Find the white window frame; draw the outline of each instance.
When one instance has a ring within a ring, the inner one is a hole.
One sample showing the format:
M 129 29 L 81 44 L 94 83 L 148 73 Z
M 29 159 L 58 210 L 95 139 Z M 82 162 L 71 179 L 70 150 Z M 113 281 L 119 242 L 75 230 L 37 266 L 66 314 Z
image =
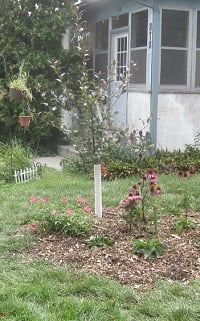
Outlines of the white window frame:
M 150 91 L 151 89 L 151 75 L 152 71 L 151 70 L 152 60 L 152 56 L 153 38 L 152 40 L 153 33 L 152 35 L 153 29 L 153 10 L 150 8 L 144 7 L 141 9 L 135 10 L 131 12 L 130 13 L 130 27 L 132 23 L 132 14 L 133 14 L 147 10 L 148 14 L 147 34 L 147 45 L 146 47 L 142 47 L 139 49 L 146 49 L 146 82 L 145 84 L 129 83 L 129 89 L 138 91 L 139 90 L 146 91 Z M 130 62 L 132 49 L 131 48 L 131 35 L 130 33 L 130 35 L 129 48 L 130 56 L 129 60 Z M 131 29 L 130 32 L 131 34 Z
M 169 92 L 199 92 L 200 90 L 200 86 L 195 86 L 196 64 L 196 46 L 197 24 L 197 13 L 200 9 L 181 8 L 167 7 L 162 7 L 160 10 L 160 56 L 159 60 L 160 62 L 159 69 L 160 67 L 159 75 L 160 75 L 159 79 L 159 83 L 160 83 L 161 77 L 161 54 L 162 48 L 170 49 L 172 47 L 165 47 L 161 45 L 162 43 L 161 34 L 162 36 L 162 10 L 184 11 L 189 13 L 188 39 L 188 46 L 187 52 L 188 50 L 187 64 L 186 69 L 187 67 L 187 80 L 186 85 L 180 85 L 166 84 L 168 85 L 161 84 L 159 85 L 160 91 Z M 174 50 L 181 50 L 180 47 L 173 47 Z M 184 47 L 183 50 L 185 49 Z
M 129 60 L 129 54 L 128 45 L 129 37 L 128 30 L 126 31 L 113 32 L 112 37 L 112 57 L 111 62 L 113 61 L 117 62 L 118 44 L 118 39 L 125 38 L 127 38 L 127 47 L 125 52 L 124 50 L 124 54 L 126 55 L 126 65 L 122 66 L 119 66 L 123 68 L 125 73 L 126 74 L 122 75 L 126 77 L 127 75 L 126 76 Z M 113 77 L 115 82 L 121 82 L 121 80 L 117 78 L 119 78 L 118 66 L 117 63 L 114 67 L 114 73 Z
M 197 48 L 196 44 L 197 30 L 197 13 L 200 12 L 200 7 L 199 9 L 193 10 L 193 18 L 192 16 L 193 25 L 192 27 L 194 31 L 193 32 L 193 37 L 192 48 L 193 46 L 192 55 L 192 59 L 194 68 L 193 69 L 191 83 L 191 87 L 193 91 L 200 91 L 200 85 L 198 86 L 195 85 L 196 69 L 196 58 Z M 198 48 L 198 51 L 200 51 L 200 48 Z
M 96 70 L 96 56 L 99 55 L 107 55 L 107 61 L 109 65 L 109 61 L 110 39 L 110 18 L 106 17 L 108 18 L 103 18 L 94 22 L 94 31 L 93 48 L 93 70 Z M 105 50 L 104 50 L 97 48 L 96 47 L 95 39 L 97 35 L 97 33 L 96 28 L 97 24 L 105 20 L 109 21 L 108 22 L 108 48 Z

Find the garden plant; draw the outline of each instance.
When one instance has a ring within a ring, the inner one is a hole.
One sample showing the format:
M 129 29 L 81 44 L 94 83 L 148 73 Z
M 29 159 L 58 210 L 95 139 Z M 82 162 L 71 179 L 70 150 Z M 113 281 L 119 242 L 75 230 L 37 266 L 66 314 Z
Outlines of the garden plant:
M 42 230 L 38 229 L 40 222 L 45 222 L 47 216 L 55 219 L 56 214 L 60 215 L 60 210 L 79 209 L 87 205 L 91 210 L 94 199 L 92 180 L 82 175 L 71 175 L 45 168 L 42 180 L 16 185 L 12 184 L 2 188 L 0 197 L 2 205 L 0 210 L 1 222 L 1 232 L 0 247 L 1 253 L 0 286 L 0 308 L 1 318 L 7 321 L 12 319 L 19 320 L 23 319 L 41 321 L 74 319 L 82 321 L 86 320 L 133 320 L 137 316 L 138 321 L 154 319 L 159 321 L 168 320 L 187 320 L 196 321 L 200 319 L 199 302 L 200 284 L 198 279 L 191 268 L 197 258 L 199 251 L 197 237 L 199 226 L 198 216 L 194 216 L 198 223 L 195 229 L 181 231 L 180 238 L 174 238 L 167 234 L 170 242 L 165 243 L 166 249 L 161 253 L 162 247 L 154 240 L 143 242 L 143 250 L 137 247 L 141 239 L 134 238 L 138 233 L 135 225 L 130 232 L 122 219 L 118 201 L 123 198 L 130 186 L 138 183 L 138 177 L 132 177 L 103 182 L 103 198 L 105 207 L 103 220 L 93 217 L 92 229 L 84 235 L 74 235 L 67 232 Z M 198 197 L 199 193 L 199 174 L 185 178 L 180 177 L 178 173 L 171 175 L 159 174 L 159 185 L 162 189 L 162 194 L 154 196 L 156 207 L 160 208 L 159 227 L 159 238 L 167 229 L 167 225 L 161 225 L 167 214 L 167 223 L 173 222 L 174 214 L 170 211 L 176 204 L 176 214 L 184 211 L 183 197 L 186 190 L 195 197 L 189 206 L 193 212 L 198 211 L 199 207 Z M 166 279 L 158 282 L 159 270 L 163 272 L 171 266 L 175 269 L 174 280 L 173 275 L 169 273 Z M 184 254 L 184 260 L 190 260 L 189 274 L 184 271 L 182 258 Z M 168 250 L 178 256 L 179 264 L 173 264 L 173 255 L 169 256 Z M 85 260 L 89 260 L 83 271 L 77 266 Z M 92 266 L 96 273 L 85 273 Z M 105 268 L 110 271 L 104 279 Z M 163 259 L 165 270 L 160 267 Z M 149 280 L 156 274 L 156 281 Z M 122 236 L 122 247 L 118 247 Z M 183 247 L 183 240 L 187 243 L 187 247 Z M 181 245 L 176 253 L 178 241 Z M 197 275 L 198 265 L 194 265 Z M 67 218 L 72 214 L 64 213 Z M 77 258 L 83 257 L 78 264 Z M 172 233 L 169 226 L 167 233 Z M 83 217 L 89 214 L 82 212 Z M 76 200 L 81 200 L 79 206 Z M 187 211 L 188 218 L 191 212 Z M 118 269 L 122 264 L 122 270 Z
M 37 223 L 33 222 L 31 224 L 32 228 L 36 228 L 38 223 L 38 227 L 41 232 L 62 232 L 67 233 L 71 235 L 77 235 L 88 234 L 92 227 L 92 222 L 93 218 L 90 214 L 91 212 L 91 208 L 88 204 L 87 199 L 79 198 L 72 203 L 67 196 L 60 200 L 52 200 L 47 197 L 43 198 L 44 197 L 39 198 L 35 196 L 31 196 L 29 201 L 32 205 L 30 209 L 31 214 L 31 218 L 35 220 Z
M 53 108 L 63 102 L 70 112 L 76 104 L 77 112 L 78 126 L 71 131 L 71 139 L 78 145 L 79 155 L 63 162 L 64 171 L 56 171 L 44 166 L 42 179 L 14 185 L 8 179 L 6 169 L 8 162 L 12 169 L 29 162 L 30 153 L 26 158 L 26 151 L 18 142 L 9 149 L 7 144 L 0 145 L 1 186 L 0 201 L 0 319 L 7 321 L 64 321 L 68 320 L 85 321 L 128 321 L 200 321 L 200 272 L 199 255 L 200 211 L 199 156 L 198 135 L 194 146 L 187 146 L 185 151 L 156 151 L 153 155 L 151 141 L 148 133 L 139 132 L 129 143 L 122 146 L 117 139 L 115 128 L 106 116 L 110 111 L 105 103 L 110 98 L 102 93 L 100 83 L 104 85 L 101 77 L 93 81 L 90 77 L 86 67 L 88 52 L 84 50 L 78 50 L 81 46 L 83 26 L 76 22 L 78 36 L 75 40 L 75 50 L 72 55 L 62 56 L 61 49 L 58 63 L 46 56 L 49 52 L 43 44 L 43 39 L 48 39 L 48 48 L 53 56 L 55 45 L 51 37 L 61 42 L 56 37 L 66 26 L 64 1 L 51 1 L 36 3 L 24 0 L 2 2 L 3 7 L 10 15 L 8 21 L 0 14 L 1 25 L 8 33 L 15 11 L 25 14 L 19 15 L 22 20 L 31 16 L 33 30 L 32 41 L 27 45 L 38 44 L 42 50 L 38 55 L 29 56 L 27 68 L 34 77 L 33 85 L 35 94 L 40 97 L 46 111 L 47 122 L 51 121 L 50 115 Z M 94 189 L 91 168 L 96 161 L 102 161 L 102 183 L 103 217 L 98 219 L 94 214 Z M 56 32 L 51 34 L 47 26 L 38 33 L 44 12 L 50 18 Z M 73 61 L 76 66 L 71 79 L 63 66 L 65 60 L 69 62 Z M 49 129 L 45 127 L 42 134 L 37 137 L 37 128 L 33 133 L 38 139 L 38 145 L 49 136 Z M 45 81 L 38 75 L 48 72 L 52 81 L 45 95 Z M 2 38 L 0 43 L 10 50 L 13 39 L 7 44 Z M 31 69 L 31 56 L 38 68 Z M 35 26 L 32 20 L 33 12 L 39 25 Z M 5 111 L 1 110 L 2 124 L 5 119 Z M 72 85 L 72 80 L 76 73 L 78 81 Z M 19 25 L 21 20 L 17 20 L 15 30 L 20 30 Z M 55 72 L 47 67 L 47 58 Z M 89 113 L 92 121 L 86 128 Z M 52 89 L 57 81 L 60 85 L 54 90 Z M 19 37 L 28 34 L 22 30 Z M 102 118 L 97 114 L 99 106 Z M 14 155 L 14 146 L 19 153 Z M 104 127 L 104 118 L 108 121 Z M 62 24 L 56 25 L 57 19 Z M 106 136 L 108 130 L 112 135 Z M 23 55 L 27 54 L 24 47 Z M 58 70 L 59 78 L 55 77 Z

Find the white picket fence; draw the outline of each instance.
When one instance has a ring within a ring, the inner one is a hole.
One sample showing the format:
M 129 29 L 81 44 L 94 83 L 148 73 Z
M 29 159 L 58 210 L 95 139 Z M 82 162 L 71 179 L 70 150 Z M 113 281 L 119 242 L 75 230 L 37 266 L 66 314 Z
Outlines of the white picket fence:
M 41 164 L 39 163 L 33 163 L 33 165 L 32 167 L 18 170 L 15 170 L 14 175 L 15 183 L 19 183 L 28 181 L 32 179 L 36 179 L 40 178 L 41 174 Z

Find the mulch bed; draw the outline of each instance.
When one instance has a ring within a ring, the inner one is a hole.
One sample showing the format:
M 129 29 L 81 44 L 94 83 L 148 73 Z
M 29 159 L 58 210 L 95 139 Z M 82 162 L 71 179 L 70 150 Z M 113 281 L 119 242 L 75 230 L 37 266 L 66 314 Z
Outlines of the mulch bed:
M 137 287 L 149 286 L 157 280 L 164 279 L 169 279 L 173 281 L 181 281 L 185 283 L 200 277 L 200 249 L 195 244 L 195 240 L 200 239 L 200 217 L 199 213 L 192 213 L 191 216 L 197 223 L 197 228 L 184 230 L 180 235 L 173 234 L 171 228 L 175 218 L 172 216 L 164 216 L 159 224 L 159 239 L 166 247 L 164 254 L 156 259 L 147 259 L 141 258 L 134 254 L 132 240 L 135 238 L 143 238 L 147 237 L 144 232 L 140 233 L 136 230 L 129 232 L 125 223 L 121 218 L 120 212 L 120 208 L 105 208 L 103 212 L 103 218 L 96 220 L 92 233 L 92 235 L 96 234 L 108 236 L 115 242 L 113 246 L 94 248 L 90 249 L 85 243 L 85 240 L 89 238 L 88 236 L 82 237 L 72 237 L 65 234 L 58 233 L 43 235 L 36 234 L 37 241 L 34 247 L 25 251 L 26 257 L 31 258 L 38 258 L 52 262 L 55 266 L 63 266 L 67 264 L 73 265 L 76 268 L 84 270 L 88 273 L 108 276 L 118 281 L 122 284 L 128 284 Z

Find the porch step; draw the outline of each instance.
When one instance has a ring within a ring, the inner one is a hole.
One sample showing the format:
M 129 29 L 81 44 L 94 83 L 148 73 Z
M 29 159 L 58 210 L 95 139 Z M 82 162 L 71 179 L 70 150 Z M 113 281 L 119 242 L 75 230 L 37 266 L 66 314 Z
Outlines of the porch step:
M 74 156 L 77 152 L 73 146 L 69 145 L 59 145 L 57 148 L 57 155 L 64 157 L 69 157 Z

